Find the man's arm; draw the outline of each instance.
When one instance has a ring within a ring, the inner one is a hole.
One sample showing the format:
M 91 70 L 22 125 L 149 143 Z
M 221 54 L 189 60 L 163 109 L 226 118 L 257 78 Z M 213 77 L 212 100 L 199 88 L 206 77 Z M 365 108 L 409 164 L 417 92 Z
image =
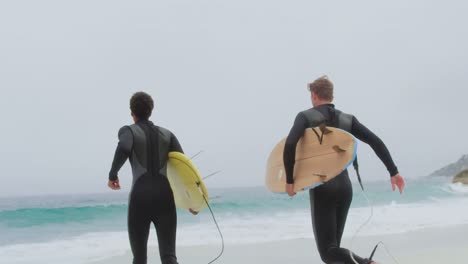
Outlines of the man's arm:
M 307 121 L 305 117 L 301 112 L 297 116 L 286 140 L 285 145 L 283 156 L 283 160 L 285 167 L 286 176 L 286 180 L 287 184 L 294 184 L 294 178 L 293 178 L 297 143 L 304 134 L 304 132 L 307 127 Z
M 398 174 L 398 170 L 391 156 L 389 151 L 383 141 L 371 131 L 366 127 L 358 121 L 356 117 L 353 117 L 352 127 L 351 132 L 355 137 L 371 146 L 371 147 L 382 162 L 383 162 L 390 174 L 390 176 L 394 176 Z
M 170 151 L 174 151 L 184 153 L 182 148 L 176 136 L 172 133 L 171 132 L 171 137 L 169 149 Z
M 130 155 L 132 149 L 133 143 L 133 136 L 131 131 L 129 127 L 125 126 L 120 129 L 118 134 L 119 142 L 117 146 L 109 175 L 109 182 L 118 181 L 118 172 L 126 161 Z

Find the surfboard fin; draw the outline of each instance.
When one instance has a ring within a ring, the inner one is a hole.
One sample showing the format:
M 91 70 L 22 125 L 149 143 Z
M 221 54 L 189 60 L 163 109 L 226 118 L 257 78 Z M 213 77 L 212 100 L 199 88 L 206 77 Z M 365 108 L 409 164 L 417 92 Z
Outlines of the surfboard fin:
M 204 177 L 203 176 L 203 180 L 204 180 L 213 176 L 223 171 L 217 171 L 215 172 L 214 172 Z
M 346 152 L 346 149 L 344 149 L 337 145 L 335 145 L 331 148 L 334 148 L 332 149 L 338 153 Z
M 316 130 L 314 129 L 316 128 L 312 128 L 312 130 L 315 134 L 316 135 L 318 140 L 320 144 L 322 144 L 323 136 L 323 132 L 321 136 L 320 136 Z
M 312 128 L 313 131 L 317 137 L 318 140 L 321 145 L 323 142 L 323 136 L 333 132 L 332 130 L 328 129 L 325 123 L 323 123 L 318 126 L 318 127 L 321 133 L 319 136 L 319 133 L 314 129 L 316 128 Z
M 196 153 L 196 154 L 189 158 L 191 160 L 193 160 L 194 159 L 202 153 L 205 151 L 201 150 L 200 151 Z
M 322 133 L 322 134 L 326 134 L 325 135 L 333 132 L 331 131 L 333 130 L 328 129 L 325 123 L 321 123 L 323 124 L 319 124 L 321 125 L 319 126 Z

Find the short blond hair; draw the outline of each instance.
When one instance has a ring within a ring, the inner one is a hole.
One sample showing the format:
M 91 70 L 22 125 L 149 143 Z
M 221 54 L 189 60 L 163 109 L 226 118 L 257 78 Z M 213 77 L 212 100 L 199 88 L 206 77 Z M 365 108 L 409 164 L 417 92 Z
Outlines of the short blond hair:
M 317 95 L 320 99 L 325 100 L 332 101 L 333 99 L 333 83 L 329 80 L 328 76 L 324 75 L 317 79 L 312 82 L 312 83 L 308 84 L 308 90 L 317 94 Z

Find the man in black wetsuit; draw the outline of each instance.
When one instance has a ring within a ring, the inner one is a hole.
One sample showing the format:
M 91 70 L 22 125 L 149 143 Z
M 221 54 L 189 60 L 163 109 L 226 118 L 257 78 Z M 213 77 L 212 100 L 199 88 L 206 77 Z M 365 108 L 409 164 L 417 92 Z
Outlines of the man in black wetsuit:
M 166 175 L 168 152 L 175 151 L 184 153 L 175 135 L 167 129 L 157 126 L 148 120 L 151 115 L 154 104 L 151 96 L 143 92 L 137 92 L 130 98 L 130 109 L 135 124 L 122 127 L 118 132 L 119 141 L 109 175 L 108 187 L 114 190 L 119 190 L 120 186 L 117 173 L 129 157 L 133 176 L 133 185 L 129 196 L 128 215 L 128 230 L 131 249 L 134 257 L 133 264 L 147 264 L 147 244 L 151 223 L 155 224 L 158 240 L 160 257 L 162 264 L 177 264 L 176 251 L 176 237 L 177 219 L 175 203 L 172 190 Z M 198 213 L 191 210 L 192 214 Z
M 305 129 L 317 126 L 324 123 L 328 126 L 340 128 L 349 132 L 360 140 L 370 145 L 390 173 L 392 189 L 398 188 L 401 194 L 405 185 L 404 179 L 399 173 L 385 144 L 372 132 L 362 124 L 353 116 L 340 111 L 331 103 L 333 99 L 333 83 L 325 76 L 324 76 L 312 82 L 309 86 L 313 108 L 301 112 L 297 115 L 293 126 L 287 138 L 284 151 L 284 161 L 287 179 L 286 192 L 291 196 L 295 196 L 293 175 L 295 160 L 295 152 L 297 143 L 304 133 Z M 309 191 L 312 223 L 318 251 L 324 263 L 331 264 L 369 264 L 374 262 L 353 254 L 354 262 L 351 257 L 349 250 L 340 247 L 341 240 L 352 198 L 352 186 L 346 169 L 341 174 L 329 181 Z

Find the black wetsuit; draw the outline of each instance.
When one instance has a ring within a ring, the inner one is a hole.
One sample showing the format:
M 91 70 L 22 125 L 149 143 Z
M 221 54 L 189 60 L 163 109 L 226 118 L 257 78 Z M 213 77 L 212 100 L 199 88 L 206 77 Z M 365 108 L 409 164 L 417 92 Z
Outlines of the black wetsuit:
M 164 128 L 155 126 L 151 121 L 138 121 L 135 125 L 122 127 L 119 132 L 119 141 L 109 175 L 109 180 L 116 180 L 118 171 L 129 157 L 132 166 L 133 178 L 133 184 L 129 199 L 128 212 L 128 230 L 131 248 L 134 256 L 133 264 L 142 264 L 147 263 L 147 244 L 151 223 L 155 224 L 158 240 L 160 257 L 162 264 L 177 264 L 175 245 L 176 239 L 177 217 L 173 193 L 166 176 L 166 168 L 168 152 L 173 151 L 183 152 L 178 140 L 171 132 Z
M 333 264 L 354 264 L 347 249 L 340 247 L 341 240 L 353 194 L 352 186 L 346 169 L 341 174 L 328 182 L 321 185 L 309 191 L 312 222 L 315 237 L 318 250 L 324 263 Z M 385 165 L 391 176 L 396 175 L 398 171 L 385 144 L 373 133 L 358 121 L 354 116 L 348 115 L 352 121 L 349 131 L 353 135 L 360 140 L 370 145 L 380 159 Z M 302 112 L 297 115 L 293 126 L 287 138 L 284 153 L 284 161 L 287 179 L 287 183 L 294 183 L 293 174 L 295 159 L 295 152 L 297 143 L 304 133 L 304 130 L 313 126 L 308 118 Z M 327 104 L 312 108 L 320 112 L 328 126 L 339 127 L 338 116 L 341 112 L 335 109 L 334 104 Z M 368 264 L 370 260 L 354 255 L 355 260 L 360 264 Z

